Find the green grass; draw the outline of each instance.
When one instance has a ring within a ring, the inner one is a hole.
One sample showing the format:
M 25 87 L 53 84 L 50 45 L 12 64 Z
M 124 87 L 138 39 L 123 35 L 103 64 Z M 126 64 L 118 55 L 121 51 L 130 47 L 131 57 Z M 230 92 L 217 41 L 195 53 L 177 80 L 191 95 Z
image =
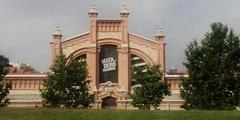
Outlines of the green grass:
M 5 109 L 0 109 L 0 120 L 240 120 L 240 112 L 238 111 L 153 111 L 133 110 L 90 110 L 68 109 L 59 109 L 33 108 L 29 109 L 3 108 Z

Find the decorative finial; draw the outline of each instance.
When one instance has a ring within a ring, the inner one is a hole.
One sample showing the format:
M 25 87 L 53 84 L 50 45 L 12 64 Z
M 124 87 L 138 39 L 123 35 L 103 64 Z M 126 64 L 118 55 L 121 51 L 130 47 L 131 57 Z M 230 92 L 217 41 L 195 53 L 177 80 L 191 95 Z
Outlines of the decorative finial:
M 60 26 L 56 26 L 55 29 L 55 30 L 52 35 L 55 36 L 62 36 L 62 35 L 61 31 Z
M 96 8 L 96 4 L 95 6 L 94 4 L 90 6 L 90 9 L 88 13 L 90 15 L 97 15 L 98 14 Z
M 155 33 L 155 38 L 158 39 L 165 37 L 165 36 L 162 31 L 162 28 L 158 28 L 156 34 Z
M 121 9 L 120 14 L 121 15 L 129 15 L 129 12 L 126 4 L 124 4 Z

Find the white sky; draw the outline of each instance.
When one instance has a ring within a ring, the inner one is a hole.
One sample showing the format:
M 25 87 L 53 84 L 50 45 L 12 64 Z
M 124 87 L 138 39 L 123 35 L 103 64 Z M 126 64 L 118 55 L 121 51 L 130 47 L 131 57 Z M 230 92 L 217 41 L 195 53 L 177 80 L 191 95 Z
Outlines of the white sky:
M 167 68 L 172 67 L 176 67 L 180 70 L 184 69 L 182 63 L 184 60 L 184 50 L 187 44 L 195 38 L 199 40 L 204 37 L 204 34 L 210 30 L 210 24 L 214 22 L 221 22 L 234 29 L 236 33 L 240 34 L 240 0 L 0 0 L 0 53 L 8 57 L 13 62 L 29 63 L 38 70 L 43 71 L 47 71 L 50 63 L 50 48 L 51 34 L 55 26 L 59 25 L 63 32 L 63 39 L 64 39 L 89 31 L 89 21 L 87 13 L 91 4 L 95 4 L 99 13 L 98 18 L 118 18 L 120 9 L 123 4 L 127 4 L 130 12 L 129 19 L 129 32 L 135 33 L 145 37 L 153 39 L 155 32 L 158 27 L 162 27 L 166 36 L 167 48 L 166 58 L 167 64 Z

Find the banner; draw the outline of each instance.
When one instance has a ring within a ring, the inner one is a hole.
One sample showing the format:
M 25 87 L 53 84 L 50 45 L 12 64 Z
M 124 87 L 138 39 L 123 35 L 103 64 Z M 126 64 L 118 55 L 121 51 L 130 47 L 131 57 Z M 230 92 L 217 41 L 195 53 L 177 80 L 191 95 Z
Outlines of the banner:
M 104 83 L 108 81 L 111 81 L 112 83 L 116 83 L 118 82 L 117 78 L 118 80 L 118 71 L 117 67 L 118 63 L 117 46 L 113 45 L 102 45 L 100 51 L 99 64 L 100 68 L 99 66 L 100 83 Z

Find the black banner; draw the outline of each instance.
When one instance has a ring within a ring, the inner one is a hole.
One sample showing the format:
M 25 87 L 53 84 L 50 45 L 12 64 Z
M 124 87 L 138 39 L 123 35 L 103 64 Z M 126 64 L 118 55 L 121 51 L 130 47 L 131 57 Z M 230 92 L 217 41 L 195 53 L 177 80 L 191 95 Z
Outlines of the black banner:
M 111 81 L 113 83 L 117 83 L 118 81 L 118 71 L 117 67 L 118 63 L 117 46 L 113 45 L 102 45 L 100 51 L 99 63 L 100 67 L 99 71 L 100 75 L 100 83 L 104 83 L 108 81 Z

